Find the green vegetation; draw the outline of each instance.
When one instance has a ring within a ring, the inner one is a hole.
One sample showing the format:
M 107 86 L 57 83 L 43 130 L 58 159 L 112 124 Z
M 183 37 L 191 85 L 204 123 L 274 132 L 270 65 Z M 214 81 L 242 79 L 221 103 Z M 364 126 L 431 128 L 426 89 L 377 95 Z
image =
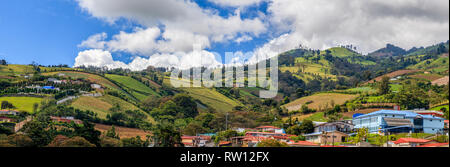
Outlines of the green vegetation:
M 23 111 L 31 113 L 33 113 L 35 104 L 41 104 L 42 98 L 34 97 L 0 97 L 0 102 L 3 101 L 7 101 L 12 104 L 15 108 L 14 110 Z

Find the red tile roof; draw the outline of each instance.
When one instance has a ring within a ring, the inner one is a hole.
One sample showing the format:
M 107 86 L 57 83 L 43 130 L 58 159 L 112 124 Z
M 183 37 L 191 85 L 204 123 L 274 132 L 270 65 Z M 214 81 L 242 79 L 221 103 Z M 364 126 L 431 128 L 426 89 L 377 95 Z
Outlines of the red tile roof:
M 318 146 L 320 145 L 311 142 L 305 141 L 299 141 L 294 143 L 288 144 L 291 145 L 296 146 L 294 145 L 299 146 Z
M 258 129 L 269 128 L 278 129 L 282 129 L 274 126 L 260 126 L 258 127 L 255 128 Z
M 434 143 L 432 144 L 428 144 L 420 146 L 417 147 L 443 147 L 447 146 L 448 148 L 449 144 L 450 143 Z
M 319 147 L 348 147 L 346 146 L 337 146 L 327 145 L 323 145 Z
M 444 123 L 449 123 L 449 120 L 444 120 Z
M 227 141 L 222 141 L 218 144 L 221 145 L 226 145 L 231 144 L 231 142 Z
M 394 142 L 395 144 L 406 143 L 426 143 L 432 141 L 430 140 L 423 139 L 409 138 L 401 138 Z
M 180 138 L 185 139 L 194 139 L 198 137 L 196 136 L 183 136 Z

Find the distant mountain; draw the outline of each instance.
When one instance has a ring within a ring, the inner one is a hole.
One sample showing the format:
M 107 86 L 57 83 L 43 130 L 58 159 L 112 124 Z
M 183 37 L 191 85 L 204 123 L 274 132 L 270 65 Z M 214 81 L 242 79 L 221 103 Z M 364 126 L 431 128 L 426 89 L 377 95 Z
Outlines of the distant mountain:
M 399 56 L 407 54 L 407 51 L 404 49 L 391 44 L 387 44 L 385 48 L 382 48 L 374 52 L 368 54 L 369 56 L 382 57 L 392 57 Z M 416 49 L 413 50 L 417 50 L 417 47 Z

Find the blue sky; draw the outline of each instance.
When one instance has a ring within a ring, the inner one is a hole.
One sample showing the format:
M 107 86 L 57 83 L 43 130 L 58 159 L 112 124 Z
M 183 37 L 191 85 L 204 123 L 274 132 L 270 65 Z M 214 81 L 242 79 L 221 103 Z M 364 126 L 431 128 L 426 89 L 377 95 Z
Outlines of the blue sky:
M 107 23 L 100 19 L 93 17 L 79 7 L 77 2 L 72 0 L 9 0 L 0 2 L 0 27 L 2 27 L 0 33 L 0 58 L 5 59 L 9 62 L 19 64 L 28 64 L 35 61 L 43 65 L 67 64 L 73 66 L 75 57 L 81 49 L 77 45 L 92 35 L 101 32 L 105 32 L 110 34 L 114 34 L 120 31 L 130 31 L 133 24 L 125 21 L 114 24 Z M 235 45 L 231 43 L 219 44 L 213 44 L 212 48 L 208 49 L 222 54 L 226 51 L 232 51 L 236 50 L 245 51 L 251 51 L 255 46 L 264 44 L 267 40 L 261 39 L 257 39 L 250 43 L 243 43 L 239 45 Z M 130 59 L 124 57 L 134 55 L 125 53 L 116 53 L 113 58 L 129 63 Z M 205 0 L 197 0 L 199 6 L 217 9 L 218 6 Z M 227 17 L 230 12 L 233 12 L 234 7 L 220 9 L 220 16 Z M 251 18 L 256 16 L 252 11 L 241 16 L 244 18 Z M 250 10 L 264 10 L 264 4 Z
M 394 3 L 373 0 L 361 1 L 356 0 L 328 1 L 304 0 L 242 0 L 236 1 L 214 0 L 46 0 L 6 0 L 0 2 L 0 58 L 16 64 L 28 64 L 34 61 L 43 65 L 66 64 L 71 65 L 88 65 L 129 68 L 138 70 L 150 65 L 180 65 L 187 66 L 198 63 L 199 59 L 188 48 L 191 43 L 204 43 L 202 58 L 216 52 L 222 55 L 226 52 L 234 52 L 277 53 L 296 48 L 299 44 L 315 49 L 323 49 L 344 44 L 352 44 L 358 47 L 358 51 L 368 53 L 384 46 L 389 43 L 408 49 L 414 46 L 425 46 L 448 40 L 449 20 L 449 0 L 413 0 Z M 224 63 L 219 60 L 210 60 L 207 64 Z

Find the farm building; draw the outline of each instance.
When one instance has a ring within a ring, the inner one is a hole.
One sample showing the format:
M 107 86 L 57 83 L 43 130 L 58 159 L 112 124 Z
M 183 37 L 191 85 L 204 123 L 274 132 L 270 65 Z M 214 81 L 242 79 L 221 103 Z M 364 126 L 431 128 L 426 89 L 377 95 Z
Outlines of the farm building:
M 442 118 L 430 115 L 424 115 L 418 114 L 414 112 L 408 111 L 382 110 L 363 115 L 353 118 L 353 124 L 355 125 L 354 129 L 368 128 L 370 133 L 382 133 L 386 132 L 395 133 L 407 133 L 411 132 L 416 133 L 427 133 L 434 134 L 443 132 L 444 124 L 444 119 Z
M 55 122 L 60 122 L 69 123 L 74 122 L 76 124 L 83 124 L 83 122 L 81 120 L 75 119 L 72 117 L 57 117 L 51 116 L 51 120 Z

